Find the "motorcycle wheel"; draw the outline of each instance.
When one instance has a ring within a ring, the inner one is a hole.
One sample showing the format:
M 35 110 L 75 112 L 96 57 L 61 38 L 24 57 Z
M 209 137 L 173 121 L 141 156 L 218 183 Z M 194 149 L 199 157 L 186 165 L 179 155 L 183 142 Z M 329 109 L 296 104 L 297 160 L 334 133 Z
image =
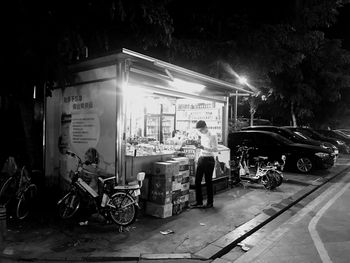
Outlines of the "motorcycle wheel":
M 274 170 L 269 170 L 267 173 L 268 175 L 274 179 L 275 183 L 275 187 L 276 187 L 280 186 L 283 182 L 283 176 L 278 172 Z
M 58 203 L 58 210 L 59 216 L 63 219 L 67 219 L 73 217 L 78 210 L 80 206 L 80 196 L 75 192 L 69 192 L 68 194 L 61 199 Z
M 277 180 L 276 179 L 277 183 L 276 187 L 279 187 L 283 182 L 283 176 L 277 172 L 275 172 L 275 176 Z
M 273 171 L 267 171 L 265 175 L 262 178 L 262 183 L 265 188 L 269 190 L 272 190 L 276 188 L 277 186 L 277 182 L 275 177 L 273 173 L 270 173 Z
M 124 226 L 128 226 L 132 224 L 136 219 L 137 211 L 137 209 L 134 198 L 128 194 L 122 192 L 118 192 L 113 195 L 109 203 L 110 203 L 110 209 L 109 213 L 111 218 L 117 225 Z

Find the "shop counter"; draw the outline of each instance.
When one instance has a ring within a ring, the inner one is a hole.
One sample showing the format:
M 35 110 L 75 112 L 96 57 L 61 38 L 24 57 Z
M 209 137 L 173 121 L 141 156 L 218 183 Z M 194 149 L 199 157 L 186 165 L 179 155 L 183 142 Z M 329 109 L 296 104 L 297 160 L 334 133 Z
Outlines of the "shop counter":
M 230 159 L 230 149 L 227 147 L 223 145 L 218 145 L 218 152 L 214 154 L 216 158 L 217 157 L 219 161 L 219 162 L 223 162 L 228 167 L 230 167 L 230 163 L 229 165 Z

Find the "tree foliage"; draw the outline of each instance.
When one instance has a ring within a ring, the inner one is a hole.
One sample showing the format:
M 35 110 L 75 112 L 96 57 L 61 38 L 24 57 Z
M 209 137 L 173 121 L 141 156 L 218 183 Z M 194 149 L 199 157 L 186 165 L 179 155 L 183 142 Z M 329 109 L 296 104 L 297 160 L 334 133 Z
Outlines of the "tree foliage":
M 336 22 L 338 13 L 345 4 L 349 4 L 350 0 L 301 0 L 237 1 L 219 0 L 215 1 L 185 0 L 56 0 L 41 2 L 15 0 L 12 4 L 10 19 L 14 27 L 9 37 L 12 46 L 13 84 L 1 89 L 1 93 L 10 94 L 22 100 L 31 100 L 34 84 L 41 90 L 44 84 L 65 79 L 65 65 L 87 57 L 95 56 L 125 47 L 166 59 L 170 62 L 208 74 L 232 82 L 236 81 L 236 74 L 247 76 L 251 84 L 269 97 L 263 105 L 258 97 L 249 99 L 256 109 L 258 115 L 260 108 L 266 117 L 284 119 L 274 113 L 288 113 L 301 123 L 324 122 L 334 118 L 334 114 L 349 109 L 349 51 L 343 48 L 341 40 L 329 38 L 326 33 Z M 159 56 L 161 50 L 166 56 Z M 289 122 L 289 116 L 284 121 Z

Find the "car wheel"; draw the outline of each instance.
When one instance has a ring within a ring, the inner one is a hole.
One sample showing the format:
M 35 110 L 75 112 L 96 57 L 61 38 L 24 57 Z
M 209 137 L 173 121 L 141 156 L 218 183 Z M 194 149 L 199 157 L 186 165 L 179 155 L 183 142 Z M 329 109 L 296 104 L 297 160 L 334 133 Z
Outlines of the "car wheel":
M 311 171 L 313 167 L 313 164 L 309 157 L 302 157 L 298 159 L 297 158 L 296 166 L 297 170 L 302 173 L 307 173 Z

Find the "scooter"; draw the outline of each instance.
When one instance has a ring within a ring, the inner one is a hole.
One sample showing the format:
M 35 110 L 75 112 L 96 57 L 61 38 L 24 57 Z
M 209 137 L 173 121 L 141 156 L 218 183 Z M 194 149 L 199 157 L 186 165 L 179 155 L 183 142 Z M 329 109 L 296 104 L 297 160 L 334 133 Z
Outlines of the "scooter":
M 272 190 L 281 185 L 283 181 L 283 174 L 282 172 L 285 166 L 286 156 L 284 155 L 281 156 L 281 162 L 275 161 L 272 163 L 268 161 L 268 157 L 264 156 L 260 156 L 253 158 L 254 162 L 254 166 L 249 164 L 249 151 L 256 148 L 253 147 L 239 146 L 237 151 L 238 155 L 233 157 L 230 163 L 231 169 L 231 186 L 239 184 L 242 182 L 246 182 L 254 184 L 262 184 L 267 190 Z M 255 173 L 251 173 L 251 167 L 255 167 Z

